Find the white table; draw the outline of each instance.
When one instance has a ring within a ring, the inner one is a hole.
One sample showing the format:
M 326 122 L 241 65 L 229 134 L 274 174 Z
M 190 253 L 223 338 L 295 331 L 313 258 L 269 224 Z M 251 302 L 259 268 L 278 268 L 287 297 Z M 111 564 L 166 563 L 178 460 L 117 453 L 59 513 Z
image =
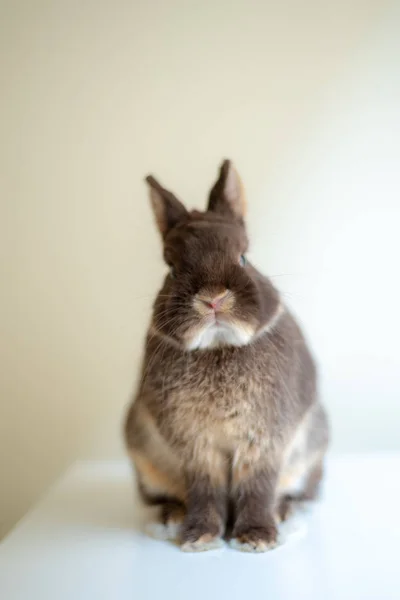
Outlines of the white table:
M 298 517 L 291 525 L 297 529 L 281 547 L 261 555 L 241 553 L 228 547 L 204 553 L 186 554 L 173 544 L 152 539 L 142 533 L 143 525 L 149 518 L 149 512 L 133 500 L 130 467 L 125 463 L 79 463 L 71 467 L 37 507 L 29 513 L 0 546 L 0 600 L 156 600 L 199 600 L 261 598 L 276 600 L 379 600 L 400 599 L 400 487 L 399 482 L 400 456 L 337 458 L 329 462 L 323 500 L 310 511 Z

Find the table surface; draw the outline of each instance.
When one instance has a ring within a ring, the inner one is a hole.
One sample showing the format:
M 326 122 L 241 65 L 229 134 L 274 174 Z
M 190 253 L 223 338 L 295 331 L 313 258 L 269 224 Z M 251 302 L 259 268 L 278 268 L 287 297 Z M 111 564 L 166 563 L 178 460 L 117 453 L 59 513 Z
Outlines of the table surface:
M 400 503 L 400 455 L 391 456 L 342 457 L 329 460 L 322 500 L 292 521 L 286 541 L 276 549 L 263 554 L 245 554 L 226 546 L 209 552 L 188 555 L 171 543 L 154 540 L 145 535 L 143 528 L 153 514 L 141 506 L 132 490 L 131 470 L 126 462 L 108 463 L 78 463 L 72 466 L 41 502 L 26 516 L 0 546 L 0 599 L 5 600 L 128 600 L 139 599 L 242 600 L 248 596 L 267 598 L 274 600 L 379 600 L 400 599 L 400 523 L 398 514 Z

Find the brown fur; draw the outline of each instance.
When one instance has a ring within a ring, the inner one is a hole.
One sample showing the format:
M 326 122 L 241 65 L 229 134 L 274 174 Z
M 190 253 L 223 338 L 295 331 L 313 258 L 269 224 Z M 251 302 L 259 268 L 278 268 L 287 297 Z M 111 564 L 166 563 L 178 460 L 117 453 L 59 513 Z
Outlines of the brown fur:
M 186 549 L 196 550 L 207 547 L 224 533 L 228 517 L 228 506 L 232 505 L 233 537 L 243 549 L 264 550 L 276 544 L 276 517 L 285 518 L 293 499 L 311 495 L 321 476 L 321 465 L 328 441 L 327 420 L 317 394 L 315 366 L 300 329 L 269 280 L 240 258 L 248 246 L 243 220 L 244 202 L 241 184 L 228 161 L 224 161 L 218 180 L 211 192 L 208 211 L 188 213 L 180 202 L 151 178 L 152 203 L 164 244 L 164 257 L 171 269 L 155 302 L 152 322 L 146 342 L 142 376 L 135 399 L 128 413 L 125 430 L 126 443 L 136 468 L 140 489 L 145 500 L 176 507 L 176 502 L 186 514 L 181 531 L 181 540 Z M 205 328 L 214 326 L 213 318 L 221 319 L 224 334 L 217 332 L 208 345 Z M 220 307 L 216 318 L 207 303 L 218 296 Z

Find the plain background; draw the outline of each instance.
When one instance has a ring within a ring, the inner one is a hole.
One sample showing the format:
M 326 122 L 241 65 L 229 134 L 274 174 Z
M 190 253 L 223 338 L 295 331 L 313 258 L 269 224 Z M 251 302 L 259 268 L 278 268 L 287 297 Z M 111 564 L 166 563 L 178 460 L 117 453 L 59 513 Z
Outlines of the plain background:
M 273 1 L 249 0 L 77 1 L 1 1 L 0 36 L 1 86 L 1 261 L 0 535 L 18 519 L 62 470 L 76 458 L 112 458 L 122 456 L 121 422 L 137 373 L 151 302 L 163 273 L 160 244 L 153 223 L 142 178 L 151 171 L 191 206 L 201 207 L 223 157 L 234 159 L 248 191 L 251 261 L 272 278 L 304 325 L 320 365 L 322 394 L 331 414 L 334 432 L 333 452 L 399 450 L 400 384 L 399 320 L 400 286 L 398 279 L 400 180 L 400 6 L 383 0 L 293 0 Z

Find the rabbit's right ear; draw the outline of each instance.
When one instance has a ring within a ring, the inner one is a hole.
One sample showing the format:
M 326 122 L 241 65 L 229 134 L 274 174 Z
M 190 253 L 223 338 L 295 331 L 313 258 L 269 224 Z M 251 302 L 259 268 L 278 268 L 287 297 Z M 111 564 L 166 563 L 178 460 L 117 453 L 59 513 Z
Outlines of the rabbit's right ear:
M 218 213 L 225 216 L 232 216 L 237 219 L 243 220 L 246 212 L 246 201 L 243 186 L 240 178 L 234 166 L 230 160 L 224 160 L 220 168 L 219 175 L 210 193 L 207 210 Z
M 159 184 L 154 177 L 150 176 L 145 178 L 150 188 L 150 200 L 158 228 L 163 237 L 183 218 L 188 214 L 186 209 L 183 205 L 174 195 Z

